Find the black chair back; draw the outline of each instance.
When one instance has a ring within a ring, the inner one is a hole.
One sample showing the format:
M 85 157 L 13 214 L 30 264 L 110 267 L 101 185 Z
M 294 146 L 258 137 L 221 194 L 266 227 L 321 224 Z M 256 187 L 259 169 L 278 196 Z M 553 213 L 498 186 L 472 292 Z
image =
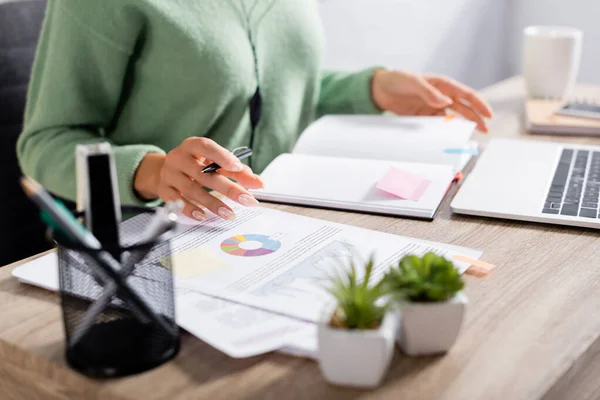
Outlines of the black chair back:
M 51 247 L 45 236 L 45 228 L 40 220 L 38 210 L 25 196 L 18 183 L 21 173 L 16 155 L 16 141 L 21 131 L 28 84 L 32 65 L 46 7 L 46 0 L 0 0 L 0 194 L 0 266 L 36 254 Z

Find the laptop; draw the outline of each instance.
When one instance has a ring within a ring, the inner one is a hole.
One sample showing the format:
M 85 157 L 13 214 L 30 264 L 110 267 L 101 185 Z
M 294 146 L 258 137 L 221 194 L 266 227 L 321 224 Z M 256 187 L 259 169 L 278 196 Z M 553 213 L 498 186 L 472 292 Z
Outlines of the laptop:
M 452 212 L 462 214 L 592 228 L 600 228 L 599 210 L 600 176 L 600 146 L 593 146 L 548 142 L 495 139 L 491 140 L 473 170 L 465 181 L 451 204 Z

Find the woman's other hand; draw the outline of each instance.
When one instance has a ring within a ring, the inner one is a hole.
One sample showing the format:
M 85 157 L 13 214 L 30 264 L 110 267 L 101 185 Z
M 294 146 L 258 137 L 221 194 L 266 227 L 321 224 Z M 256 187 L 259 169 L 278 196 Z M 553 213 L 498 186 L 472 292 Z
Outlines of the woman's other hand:
M 483 132 L 489 132 L 485 118 L 492 118 L 492 110 L 482 97 L 477 94 L 475 90 L 448 77 L 436 75 L 421 75 L 398 71 L 378 70 L 374 73 L 372 85 L 372 96 L 374 101 L 379 108 L 400 115 L 445 115 L 447 108 L 478 124 L 477 128 Z
M 263 184 L 258 175 L 253 174 L 250 168 L 244 165 L 230 152 L 210 139 L 201 137 L 192 137 L 185 140 L 177 147 L 165 155 L 161 154 L 147 154 L 138 167 L 134 180 L 134 188 L 139 195 L 148 199 L 160 197 L 164 201 L 175 201 L 181 199 L 185 201 L 184 215 L 197 220 L 202 220 L 206 218 L 205 208 L 227 220 L 235 219 L 235 215 L 232 209 L 216 197 L 209 193 L 205 188 L 209 188 L 247 207 L 254 207 L 258 205 L 257 201 L 245 188 L 256 189 L 261 188 Z M 202 168 L 215 161 L 222 168 L 216 173 L 202 173 Z

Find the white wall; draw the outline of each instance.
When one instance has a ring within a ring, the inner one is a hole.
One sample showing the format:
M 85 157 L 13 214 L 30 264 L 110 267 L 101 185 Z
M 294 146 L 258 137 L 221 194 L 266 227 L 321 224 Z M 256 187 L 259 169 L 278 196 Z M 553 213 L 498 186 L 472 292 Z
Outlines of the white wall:
M 582 59 L 579 77 L 579 81 L 600 84 L 600 0 L 512 0 L 514 4 L 512 14 L 515 18 L 510 21 L 509 27 L 512 34 L 510 40 L 511 56 L 511 73 L 521 72 L 521 34 L 524 27 L 530 25 L 567 25 L 583 30 L 584 34 Z
M 479 88 L 521 72 L 521 33 L 524 26 L 532 24 L 568 24 L 585 30 L 585 41 L 581 80 L 600 83 L 600 0 L 320 0 L 328 50 L 325 62 L 327 67 L 346 69 L 354 69 L 378 64 L 390 67 L 417 71 L 443 73 Z

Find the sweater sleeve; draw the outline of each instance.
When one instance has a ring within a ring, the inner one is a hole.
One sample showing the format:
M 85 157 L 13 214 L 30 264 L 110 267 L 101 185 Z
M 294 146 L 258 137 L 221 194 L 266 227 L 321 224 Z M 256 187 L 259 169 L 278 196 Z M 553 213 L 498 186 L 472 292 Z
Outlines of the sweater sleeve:
M 378 68 L 372 68 L 357 72 L 348 72 L 326 71 L 322 72 L 320 92 L 318 103 L 317 112 L 318 116 L 322 116 L 328 114 L 375 114 L 383 112 L 375 104 L 372 99 L 371 92 L 371 84 L 373 73 Z
M 49 0 L 45 19 L 32 72 L 24 121 L 24 127 L 17 144 L 17 152 L 23 172 L 37 180 L 52 193 L 74 201 L 76 193 L 74 148 L 78 144 L 94 143 L 103 141 L 111 143 L 115 156 L 119 189 L 122 204 L 135 205 L 146 205 L 133 192 L 133 178 L 140 161 L 149 152 L 163 152 L 159 147 L 145 144 L 120 145 L 110 140 L 110 127 L 115 121 L 122 95 L 130 58 L 134 48 L 137 35 L 134 23 L 124 31 L 117 30 L 118 20 L 114 20 L 107 27 L 107 34 L 102 32 L 97 21 L 113 16 L 101 15 L 78 1 Z M 119 41 L 120 36 L 128 40 Z

